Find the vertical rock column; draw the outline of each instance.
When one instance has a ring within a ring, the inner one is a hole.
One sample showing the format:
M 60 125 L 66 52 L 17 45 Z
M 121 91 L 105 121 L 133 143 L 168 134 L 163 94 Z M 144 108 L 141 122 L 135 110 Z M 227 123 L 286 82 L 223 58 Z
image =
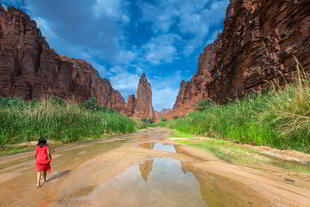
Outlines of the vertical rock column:
M 155 115 L 154 110 L 152 104 L 152 90 L 151 85 L 148 81 L 145 73 L 143 73 L 140 78 L 139 83 L 137 90 L 136 106 L 135 107 L 134 113 L 134 117 L 139 119 L 150 118 L 155 118 Z

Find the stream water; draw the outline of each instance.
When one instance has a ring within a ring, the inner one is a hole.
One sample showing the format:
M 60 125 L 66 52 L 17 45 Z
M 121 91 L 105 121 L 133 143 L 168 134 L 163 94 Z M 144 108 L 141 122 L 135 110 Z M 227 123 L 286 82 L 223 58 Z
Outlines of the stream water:
M 235 188 L 240 188 L 243 192 L 246 187 L 218 175 L 212 174 L 193 167 L 193 163 L 178 160 L 166 157 L 153 157 L 134 164 L 120 174 L 107 182 L 94 186 L 90 186 L 80 190 L 79 196 L 75 198 L 77 203 L 85 201 L 92 201 L 92 205 L 97 206 L 154 206 L 185 207 L 216 206 L 227 206 L 232 207 L 239 206 L 248 206 L 252 204 L 250 197 L 244 198 L 239 195 Z M 178 153 L 175 145 L 156 143 L 146 143 L 138 145 L 140 147 L 152 150 L 158 150 L 173 153 Z

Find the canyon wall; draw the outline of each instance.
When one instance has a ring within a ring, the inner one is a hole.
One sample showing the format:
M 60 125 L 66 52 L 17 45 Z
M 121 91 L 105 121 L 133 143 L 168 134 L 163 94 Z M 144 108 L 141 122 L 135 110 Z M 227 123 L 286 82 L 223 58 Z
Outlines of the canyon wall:
M 212 44 L 208 45 L 200 56 L 198 63 L 197 72 L 189 82 L 182 81 L 180 85 L 180 90 L 172 112 L 168 113 L 167 118 L 179 115 L 183 115 L 194 110 L 194 105 L 203 99 L 209 98 L 218 103 L 222 104 L 234 99 L 242 97 L 247 94 L 263 91 L 275 85 L 284 85 L 291 81 L 293 74 L 296 69 L 295 56 L 303 66 L 305 71 L 310 71 L 310 0 L 232 0 L 228 6 L 223 31 Z
M 36 22 L 23 12 L 14 8 L 10 8 L 6 9 L 0 5 L 0 97 L 19 97 L 26 100 L 37 99 L 48 96 L 58 96 L 66 99 L 73 98 L 79 101 L 83 101 L 95 96 L 100 104 L 114 109 L 123 113 L 127 113 L 126 104 L 124 99 L 118 91 L 113 89 L 109 81 L 105 79 L 100 78 L 97 71 L 89 64 L 85 61 L 77 59 L 70 58 L 56 54 L 54 50 L 50 48 L 47 42 L 37 27 Z

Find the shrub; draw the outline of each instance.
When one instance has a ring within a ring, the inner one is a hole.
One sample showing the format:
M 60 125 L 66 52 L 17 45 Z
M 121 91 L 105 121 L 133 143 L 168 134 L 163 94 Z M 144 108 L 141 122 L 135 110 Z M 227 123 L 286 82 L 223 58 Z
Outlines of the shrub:
M 107 107 L 99 105 L 97 102 L 96 97 L 93 97 L 89 99 L 83 102 L 82 101 L 81 107 L 88 110 L 95 111 L 110 112 L 114 112 L 113 110 Z
M 0 134 L 0 146 L 2 149 L 9 143 L 9 139 L 7 135 L 5 134 Z
M 147 124 L 151 124 L 154 123 L 155 119 L 154 121 L 154 118 L 145 118 L 141 120 L 143 122 Z
M 201 101 L 196 105 L 196 108 L 195 106 L 196 111 L 202 111 L 207 109 L 213 105 L 213 104 L 212 100 L 208 99 L 205 99 Z
M 66 106 L 67 102 L 63 99 L 59 97 L 53 96 L 54 97 L 49 97 L 49 99 L 51 103 L 51 104 L 61 106 Z M 35 101 L 34 103 L 36 103 Z
M 181 115 L 175 115 L 171 118 L 174 120 L 180 119 L 185 117 Z
M 160 120 L 160 122 L 164 122 L 168 120 L 163 117 L 161 117 Z
M 1 108 L 6 107 L 24 107 L 25 105 L 25 101 L 22 100 L 17 98 L 0 98 L 0 106 Z

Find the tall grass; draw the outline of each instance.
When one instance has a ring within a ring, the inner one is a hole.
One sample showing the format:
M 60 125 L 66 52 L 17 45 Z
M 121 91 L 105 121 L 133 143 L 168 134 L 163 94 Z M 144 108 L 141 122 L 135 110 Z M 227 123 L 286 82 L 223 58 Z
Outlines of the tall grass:
M 84 137 L 95 136 L 99 136 L 108 133 L 122 133 L 133 132 L 135 129 L 135 123 L 130 119 L 117 113 L 113 112 L 91 110 L 83 106 L 85 105 L 70 104 L 58 98 L 51 98 L 40 101 L 27 102 L 17 99 L 0 98 L 0 145 L 3 146 L 6 144 L 11 143 L 25 142 L 35 140 L 40 136 L 46 136 L 50 139 L 57 140 L 63 142 L 69 142 L 76 141 Z
M 226 105 L 217 105 L 213 104 L 208 106 L 205 110 L 194 112 L 182 119 L 170 121 L 167 126 L 186 133 L 209 136 L 212 137 L 230 139 L 238 142 L 259 145 L 267 145 L 283 149 L 293 149 L 310 152 L 310 85 L 307 76 L 303 71 L 301 66 L 298 62 L 296 69 L 294 80 L 289 86 L 279 91 L 273 90 L 263 94 L 251 95 L 245 98 Z

